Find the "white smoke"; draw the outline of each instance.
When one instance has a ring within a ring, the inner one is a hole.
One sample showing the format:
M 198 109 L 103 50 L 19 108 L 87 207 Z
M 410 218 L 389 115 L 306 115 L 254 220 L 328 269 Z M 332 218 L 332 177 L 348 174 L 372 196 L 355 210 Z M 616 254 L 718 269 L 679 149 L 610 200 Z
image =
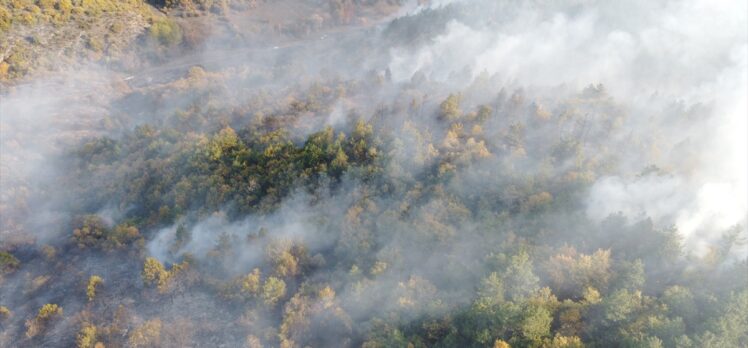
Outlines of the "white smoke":
M 661 224 L 675 224 L 693 250 L 702 251 L 704 242 L 718 238 L 717 234 L 737 224 L 745 225 L 748 209 L 746 118 L 748 114 L 748 4 L 741 1 L 589 1 L 586 7 L 570 2 L 553 3 L 552 6 L 517 5 L 520 10 L 483 26 L 463 20 L 450 21 L 445 34 L 435 37 L 433 42 L 419 49 L 395 48 L 391 52 L 390 67 L 394 80 L 407 81 L 418 71 L 433 80 L 454 82 L 454 75 L 467 72 L 473 77 L 485 71 L 507 81 L 518 81 L 529 86 L 551 87 L 560 85 L 579 90 L 590 83 L 603 83 L 610 95 L 628 105 L 632 113 L 628 125 L 632 132 L 649 135 L 665 147 L 658 156 L 625 158 L 626 161 L 650 161 L 641 164 L 641 168 L 633 169 L 630 176 L 601 178 L 593 186 L 588 200 L 588 216 L 599 219 L 618 211 L 633 216 L 649 216 Z M 665 121 L 667 105 L 682 104 L 684 110 L 701 106 L 704 111 L 696 118 L 684 119 L 678 115 Z M 643 169 L 648 163 L 666 168 L 670 175 L 640 178 L 633 171 Z M 474 6 L 490 6 L 488 2 L 473 3 Z

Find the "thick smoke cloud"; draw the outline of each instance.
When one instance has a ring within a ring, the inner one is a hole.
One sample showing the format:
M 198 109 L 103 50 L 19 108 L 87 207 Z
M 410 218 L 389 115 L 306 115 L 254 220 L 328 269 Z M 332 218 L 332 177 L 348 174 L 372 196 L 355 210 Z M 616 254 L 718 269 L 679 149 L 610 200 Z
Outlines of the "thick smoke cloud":
M 81 139 L 115 133 L 117 125 L 111 118 L 110 103 L 128 91 L 127 87 L 121 84 L 120 76 L 99 66 L 87 65 L 83 68 L 64 71 L 53 76 L 36 79 L 4 91 L 0 103 L 0 187 L 0 213 L 4 217 L 0 227 L 0 235 L 4 241 L 10 244 L 29 239 L 44 243 L 58 236 L 62 231 L 61 226 L 67 223 L 64 210 L 71 197 L 59 186 L 61 158 L 72 148 L 78 145 Z
M 626 126 L 633 132 L 649 135 L 664 147 L 655 155 L 635 153 L 620 149 L 622 159 L 641 166 L 631 168 L 630 174 L 643 169 L 642 163 L 656 165 L 667 170 L 670 175 L 655 177 L 605 177 L 595 183 L 590 193 L 588 213 L 598 220 L 618 211 L 633 215 L 645 214 L 664 224 L 675 224 L 685 236 L 689 245 L 703 253 L 703 242 L 712 239 L 726 229 L 739 224 L 745 226 L 748 203 L 746 199 L 748 158 L 746 138 L 747 90 L 746 83 L 748 51 L 745 23 L 748 9 L 743 2 L 677 1 L 643 1 L 625 2 L 592 1 L 568 6 L 540 2 L 528 3 L 495 22 L 475 27 L 470 23 L 481 22 L 473 17 L 449 22 L 446 32 L 434 38 L 433 42 L 417 49 L 397 48 L 392 50 L 390 68 L 396 80 L 408 80 L 418 71 L 435 80 L 455 82 L 454 77 L 466 72 L 473 78 L 484 72 L 531 86 L 546 87 L 561 85 L 577 90 L 591 83 L 602 83 L 615 99 L 626 100 L 629 116 Z M 468 5 L 491 10 L 492 4 L 485 2 Z

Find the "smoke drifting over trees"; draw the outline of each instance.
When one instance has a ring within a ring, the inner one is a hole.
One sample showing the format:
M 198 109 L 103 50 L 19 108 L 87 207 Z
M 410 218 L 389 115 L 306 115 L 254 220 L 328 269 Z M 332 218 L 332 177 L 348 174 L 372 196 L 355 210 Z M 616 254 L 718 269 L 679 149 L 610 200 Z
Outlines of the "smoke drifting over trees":
M 748 184 L 748 7 L 744 2 L 676 1 L 289 1 L 17 1 L 0 2 L 0 346 L 157 347 L 742 347 L 748 345 Z

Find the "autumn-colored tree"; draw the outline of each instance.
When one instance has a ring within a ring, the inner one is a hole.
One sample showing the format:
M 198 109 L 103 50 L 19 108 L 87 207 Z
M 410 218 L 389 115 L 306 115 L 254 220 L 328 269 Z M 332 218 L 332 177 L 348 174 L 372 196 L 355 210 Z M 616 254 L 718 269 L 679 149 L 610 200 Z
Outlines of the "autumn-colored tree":
M 87 215 L 78 219 L 76 223 L 79 226 L 73 230 L 73 239 L 77 244 L 79 248 L 98 248 L 106 250 L 120 249 L 132 244 L 142 239 L 138 229 L 134 226 L 130 224 L 120 224 L 110 229 L 102 218 L 96 215 Z
M 247 297 L 252 298 L 259 296 L 262 290 L 261 281 L 261 274 L 259 269 L 255 268 L 252 272 L 241 278 L 241 293 Z
M 585 347 L 583 343 L 579 337 L 573 336 L 563 336 L 556 334 L 552 340 L 547 340 L 543 343 L 542 347 L 547 348 L 583 348 Z
M 89 324 L 84 324 L 78 333 L 76 337 L 76 344 L 78 348 L 94 348 L 97 342 L 97 326 Z
M 148 31 L 149 36 L 154 42 L 166 47 L 172 47 L 181 43 L 183 38 L 182 29 L 176 22 L 168 18 L 160 18 L 152 24 Z
M 182 272 L 188 269 L 189 263 L 186 258 L 182 263 L 172 265 L 171 269 L 167 270 L 160 261 L 152 257 L 146 258 L 141 276 L 144 283 L 149 286 L 157 288 L 160 293 L 164 293 L 169 291 L 175 280 Z
M 285 282 L 281 279 L 272 276 L 267 278 L 263 287 L 261 296 L 265 304 L 269 306 L 273 306 L 279 302 L 286 294 L 286 286 Z
M 554 290 L 563 296 L 571 296 L 580 297 L 584 288 L 591 287 L 601 290 L 606 290 L 611 277 L 610 268 L 610 250 L 598 250 L 594 253 L 590 255 L 580 254 L 573 248 L 564 248 L 561 253 L 551 257 L 545 265 L 545 269 L 549 276 Z
M 134 226 L 130 224 L 119 224 L 113 228 L 111 232 L 107 238 L 106 248 L 111 249 L 119 249 L 132 244 L 142 239 L 138 229 Z
M 35 336 L 45 329 L 48 323 L 53 320 L 62 317 L 63 313 L 63 308 L 55 304 L 45 304 L 39 309 L 38 313 L 35 318 L 26 321 L 26 337 L 33 337 Z
M 298 275 L 301 269 L 299 263 L 300 261 L 299 256 L 305 256 L 305 251 L 294 246 L 293 242 L 289 240 L 275 240 L 266 246 L 266 254 L 269 261 L 275 264 L 275 275 L 279 277 L 289 277 Z
M 336 300 L 334 290 L 327 285 L 314 294 L 308 294 L 302 291 L 293 296 L 285 305 L 283 318 L 280 329 L 281 342 L 293 346 L 298 342 L 305 342 L 310 345 L 317 346 L 329 346 L 337 342 L 344 342 L 349 341 L 352 330 L 352 323 L 351 319 Z
M 89 278 L 86 289 L 86 294 L 89 301 L 93 301 L 96 295 L 97 289 L 97 287 L 103 283 L 103 279 L 99 276 L 97 275 L 93 275 Z
M 440 113 L 440 117 L 446 120 L 451 121 L 457 120 L 461 116 L 462 112 L 460 109 L 460 104 L 462 100 L 462 96 L 459 94 L 451 94 L 439 105 Z
M 99 246 L 106 238 L 109 232 L 108 228 L 103 219 L 96 215 L 87 215 L 80 218 L 79 226 L 73 230 L 73 237 L 79 247 L 82 248 Z
M 494 341 L 493 348 L 511 348 L 511 345 L 508 343 L 500 339 L 497 339 Z

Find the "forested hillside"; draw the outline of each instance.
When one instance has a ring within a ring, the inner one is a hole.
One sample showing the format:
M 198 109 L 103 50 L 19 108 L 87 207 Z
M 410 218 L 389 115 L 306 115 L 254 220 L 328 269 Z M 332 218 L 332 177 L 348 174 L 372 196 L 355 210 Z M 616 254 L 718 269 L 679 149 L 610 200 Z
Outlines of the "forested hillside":
M 9 0 L 0 3 L 0 179 L 0 346 L 5 347 L 662 347 L 748 347 L 747 125 L 748 99 L 748 9 L 745 4 L 701 1 L 413 1 L 379 0 L 280 1 L 200 0 L 165 1 Z

